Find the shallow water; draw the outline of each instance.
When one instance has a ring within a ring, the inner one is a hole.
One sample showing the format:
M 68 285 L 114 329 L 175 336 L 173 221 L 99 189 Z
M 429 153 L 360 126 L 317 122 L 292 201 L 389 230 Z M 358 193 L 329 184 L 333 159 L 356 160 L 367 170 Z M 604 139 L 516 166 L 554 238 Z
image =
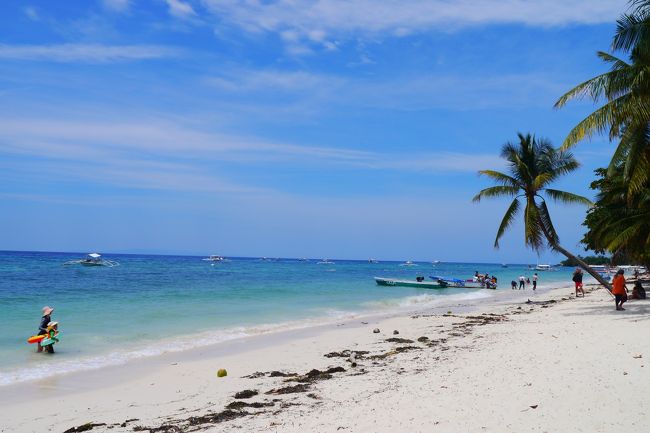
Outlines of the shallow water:
M 63 262 L 80 258 L 83 254 L 55 253 L 0 252 L 0 364 L 0 385 L 74 371 L 122 363 L 128 360 L 276 330 L 298 328 L 362 314 L 428 306 L 445 299 L 478 299 L 491 296 L 494 292 L 486 290 L 452 289 L 439 290 L 376 286 L 373 277 L 378 276 L 412 279 L 416 276 L 443 275 L 469 279 L 476 270 L 498 275 L 501 290 L 510 288 L 509 281 L 523 275 L 532 276 L 526 265 L 510 265 L 506 269 L 497 264 L 445 263 L 420 263 L 412 267 L 401 266 L 398 262 L 337 261 L 330 265 L 317 264 L 318 260 L 302 261 L 287 259 L 269 261 L 247 258 L 233 258 L 228 262 L 211 264 L 198 257 L 178 256 L 104 255 L 109 259 L 120 262 L 120 266 L 112 268 L 100 267 L 64 266 Z M 26 344 L 26 338 L 37 332 L 41 309 L 45 304 L 56 308 L 52 318 L 60 323 L 61 342 L 57 344 L 55 356 L 34 353 L 35 346 Z M 541 285 L 570 281 L 571 268 L 565 268 L 560 271 L 539 273 Z

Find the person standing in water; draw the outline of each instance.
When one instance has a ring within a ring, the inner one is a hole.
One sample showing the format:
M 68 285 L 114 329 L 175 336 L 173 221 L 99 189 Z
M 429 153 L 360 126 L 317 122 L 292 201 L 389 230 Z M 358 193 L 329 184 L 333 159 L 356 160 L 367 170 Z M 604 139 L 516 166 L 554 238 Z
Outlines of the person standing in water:
M 54 310 L 53 308 L 45 305 L 42 309 L 42 316 L 37 335 L 48 335 L 48 326 L 51 321 L 51 315 Z M 42 352 L 43 348 L 40 342 L 38 342 L 37 352 Z
M 536 290 L 537 285 L 538 275 L 537 273 L 534 273 L 532 282 L 533 286 L 532 289 L 535 290 Z

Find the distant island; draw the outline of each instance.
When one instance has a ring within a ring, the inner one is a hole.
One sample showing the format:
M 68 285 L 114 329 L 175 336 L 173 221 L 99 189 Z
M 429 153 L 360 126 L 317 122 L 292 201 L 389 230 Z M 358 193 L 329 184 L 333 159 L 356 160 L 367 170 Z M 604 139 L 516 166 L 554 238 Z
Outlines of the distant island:
M 582 260 L 589 265 L 606 265 L 611 264 L 611 257 L 606 256 L 602 255 L 598 255 L 594 256 L 587 256 L 585 257 L 581 256 L 577 256 Z M 578 264 L 575 260 L 571 259 L 567 259 L 560 262 L 560 266 L 571 267 L 578 266 Z

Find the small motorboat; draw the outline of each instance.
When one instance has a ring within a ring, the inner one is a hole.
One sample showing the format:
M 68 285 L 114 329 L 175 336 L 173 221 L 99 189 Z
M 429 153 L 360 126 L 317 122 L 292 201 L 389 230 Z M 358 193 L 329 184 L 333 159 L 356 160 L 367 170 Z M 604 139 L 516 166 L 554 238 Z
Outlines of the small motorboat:
M 405 262 L 400 264 L 399 266 L 404 266 L 408 267 L 415 266 L 419 266 L 410 260 L 408 260 Z
M 319 264 L 324 265 L 322 264 L 328 265 L 335 264 L 334 262 L 328 259 L 324 259 L 316 263 Z
M 368 263 L 379 263 L 379 261 L 373 258 L 369 258 L 368 261 Z
M 210 255 L 209 257 L 202 259 L 203 261 L 216 262 L 221 262 L 225 261 L 224 257 L 219 255 Z
M 472 279 L 461 279 L 453 278 L 438 276 L 429 276 L 432 280 L 440 282 L 441 281 L 445 283 L 448 287 L 457 288 L 465 288 L 478 289 L 485 288 L 492 288 L 496 289 L 496 285 L 490 283 L 488 287 L 486 287 L 485 283 L 478 280 Z
M 103 259 L 99 253 L 88 253 L 85 259 L 75 260 L 69 261 L 64 263 L 64 265 L 74 265 L 76 264 L 89 267 L 100 266 L 110 267 L 114 267 L 119 266 L 119 262 L 108 260 Z
M 377 285 L 386 286 L 391 286 L 412 287 L 416 288 L 439 289 L 446 288 L 449 286 L 444 282 L 435 282 L 425 281 L 423 277 L 419 278 L 415 280 L 405 280 L 388 278 L 378 277 L 374 277 Z

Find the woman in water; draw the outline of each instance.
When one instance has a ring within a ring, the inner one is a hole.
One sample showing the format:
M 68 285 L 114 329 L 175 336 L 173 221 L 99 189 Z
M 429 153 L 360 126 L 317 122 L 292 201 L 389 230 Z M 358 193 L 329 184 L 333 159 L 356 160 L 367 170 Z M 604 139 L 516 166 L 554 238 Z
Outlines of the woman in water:
M 51 315 L 54 309 L 48 306 L 44 306 L 42 310 L 42 316 L 37 335 L 48 335 L 48 326 L 51 321 Z M 38 342 L 37 352 L 42 352 L 43 348 L 40 342 Z M 51 353 L 54 351 L 49 345 L 47 351 Z

